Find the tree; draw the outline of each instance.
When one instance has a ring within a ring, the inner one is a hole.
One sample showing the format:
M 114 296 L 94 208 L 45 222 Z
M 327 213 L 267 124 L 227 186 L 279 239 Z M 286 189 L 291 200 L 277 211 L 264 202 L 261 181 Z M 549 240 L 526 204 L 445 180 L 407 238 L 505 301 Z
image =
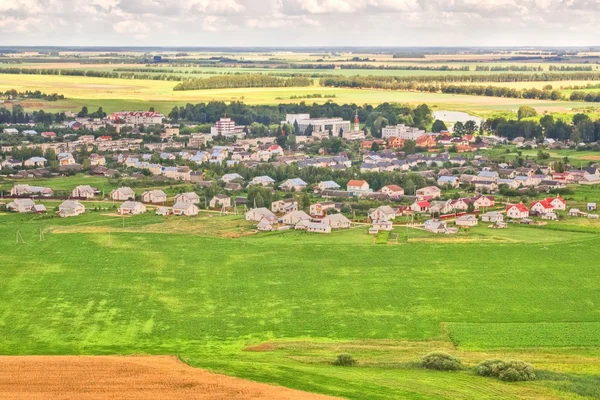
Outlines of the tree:
M 352 366 L 356 365 L 356 362 L 350 354 L 339 354 L 333 364 L 333 365 L 338 366 Z
M 525 118 L 528 118 L 537 116 L 537 111 L 533 108 L 529 106 L 521 106 L 518 110 L 518 120 L 521 120 Z
M 297 134 L 299 133 L 299 125 L 297 121 L 298 120 L 294 120 L 293 129 L 294 127 L 294 133 Z
M 462 364 L 460 359 L 449 354 L 444 352 L 432 352 L 422 357 L 422 365 L 424 368 L 445 371 L 454 371 L 462 369 Z
M 529 364 L 519 360 L 505 361 L 494 359 L 482 361 L 475 369 L 475 371 L 478 375 L 486 377 L 496 377 L 503 381 L 515 382 L 516 381 L 532 381 L 536 379 L 536 376 L 533 367 Z
M 371 151 L 376 152 L 377 152 L 381 149 L 380 148 L 379 144 L 375 141 L 374 141 L 371 146 Z
M 467 134 L 472 135 L 476 133 L 478 129 L 476 122 L 472 120 L 470 120 L 466 122 L 464 126 L 466 135 Z
M 447 127 L 444 122 L 438 119 L 439 120 L 435 120 L 432 126 L 432 131 L 433 133 L 437 133 L 448 130 Z
M 313 128 L 312 124 L 309 124 L 306 129 L 304 133 L 305 133 L 305 136 L 312 136 Z
M 453 130 L 454 136 L 461 136 L 465 134 L 465 128 L 464 124 L 460 121 L 459 121 L 454 125 Z
M 78 117 L 82 118 L 83 117 L 87 117 L 89 113 L 88 110 L 89 109 L 85 106 L 83 106 L 81 110 L 78 114 Z

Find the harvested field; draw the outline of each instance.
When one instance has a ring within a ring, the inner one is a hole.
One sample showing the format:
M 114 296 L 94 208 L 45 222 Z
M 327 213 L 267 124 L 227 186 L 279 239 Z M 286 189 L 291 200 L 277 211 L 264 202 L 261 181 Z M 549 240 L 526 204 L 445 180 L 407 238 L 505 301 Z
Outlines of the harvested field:
M 190 367 L 169 356 L 142 356 L 138 357 L 98 356 L 32 356 L 28 357 L 0 357 L 0 398 L 8 400 L 119 399 L 125 400 L 138 399 L 150 400 L 155 399 L 193 399 L 210 400 L 233 399 L 333 399 L 333 397 L 323 396 L 216 374 Z

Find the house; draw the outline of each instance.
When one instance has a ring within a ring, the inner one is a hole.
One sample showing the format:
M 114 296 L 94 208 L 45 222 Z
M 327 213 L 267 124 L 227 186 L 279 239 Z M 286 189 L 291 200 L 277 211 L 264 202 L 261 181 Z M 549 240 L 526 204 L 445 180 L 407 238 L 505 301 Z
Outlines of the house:
M 98 192 L 98 190 L 88 185 L 80 185 L 73 189 L 72 193 L 72 197 L 76 198 L 91 199 L 95 197 Z
M 284 190 L 285 191 L 293 191 L 298 192 L 303 190 L 309 185 L 301 179 L 299 178 L 292 178 L 294 179 L 289 179 L 285 181 L 281 186 L 280 184 L 280 189 Z
M 572 217 L 578 217 L 583 216 L 583 214 L 580 210 L 576 208 L 572 208 L 571 210 L 570 208 L 568 215 Z
M 57 136 L 58 135 L 54 132 L 48 131 L 47 132 L 43 132 L 41 133 L 41 137 L 52 139 L 56 138 Z
M 456 188 L 459 187 L 460 182 L 458 177 L 454 176 L 440 176 L 437 181 L 437 185 L 440 186 L 448 186 L 452 188 Z
M 473 200 L 473 202 L 475 209 L 486 208 L 492 207 L 495 206 L 495 197 L 482 195 L 477 195 Z
M 347 185 L 347 191 L 353 195 L 358 196 L 362 194 L 371 192 L 368 182 L 364 180 L 350 180 Z
M 475 189 L 481 191 L 495 191 L 498 187 L 498 186 L 497 182 L 493 181 L 482 181 L 476 180 L 478 181 L 474 181 Z
M 161 203 L 165 203 L 167 199 L 167 195 L 161 190 L 153 190 L 151 191 L 147 191 L 142 194 L 142 202 L 147 203 L 157 204 Z
M 171 211 L 168 207 L 159 207 L 156 212 L 156 215 L 162 216 L 166 216 L 170 215 Z
M 341 214 L 333 214 L 323 218 L 322 223 L 327 225 L 334 229 L 343 229 L 350 228 L 352 223 L 348 218 Z
M 19 184 L 13 186 L 9 195 L 18 197 L 25 196 L 51 197 L 54 193 L 53 189 L 45 187 L 34 186 Z
M 416 195 L 418 199 L 435 199 L 441 197 L 441 190 L 437 187 L 433 186 L 429 186 L 417 190 Z
M 558 221 L 558 217 L 557 215 L 554 211 L 551 211 L 541 215 L 541 219 L 546 220 Z
M 430 207 L 430 203 L 427 201 L 415 201 L 410 207 L 413 212 L 419 212 L 424 213 L 429 212 Z
M 585 175 L 579 182 L 579 184 L 589 186 L 596 185 L 600 184 L 600 177 L 596 175 Z
M 229 183 L 237 180 L 240 181 L 244 181 L 244 178 L 240 175 L 237 173 L 231 173 L 229 174 L 225 174 L 220 180 L 226 183 Z
M 90 161 L 90 166 L 94 167 L 95 166 L 102 166 L 106 165 L 106 161 L 105 157 L 94 153 L 88 157 L 89 163 Z
M 247 221 L 254 221 L 259 222 L 264 219 L 266 219 L 269 221 L 276 221 L 277 219 L 276 215 L 268 209 L 263 207 L 264 208 L 258 208 L 252 209 L 246 212 L 245 216 Z
M 424 229 L 430 232 L 435 233 L 455 233 L 456 231 L 449 228 L 448 227 L 446 222 L 437 220 L 436 219 L 432 219 L 427 221 L 426 221 L 424 225 Z
M 200 197 L 194 192 L 188 192 L 186 193 L 182 193 L 175 196 L 175 203 L 180 203 L 199 204 L 200 202 Z
M 292 211 L 285 215 L 281 218 L 281 222 L 284 224 L 291 225 L 295 225 L 299 223 L 301 221 L 310 221 L 311 217 L 303 211 L 301 210 L 297 210 L 299 211 Z
M 368 214 L 371 221 L 387 221 L 392 220 L 396 218 L 396 210 L 390 206 L 386 205 L 379 207 L 375 209 L 371 209 Z
M 341 189 L 341 186 L 336 183 L 337 182 L 331 181 L 321 181 L 317 186 L 317 187 L 320 191 L 329 190 L 337 190 Z
M 270 186 L 274 184 L 275 180 L 268 176 L 259 176 L 252 179 L 249 184 L 252 185 Z
M 271 204 L 271 211 L 275 213 L 287 213 L 298 210 L 298 202 L 294 199 L 286 199 L 282 200 L 276 201 Z
M 478 224 L 478 220 L 475 216 L 471 215 L 465 215 L 456 219 L 455 222 L 456 226 L 466 227 L 470 227 L 477 226 Z
M 119 201 L 134 200 L 135 198 L 135 193 L 131 188 L 127 187 L 121 187 L 111 191 L 110 196 L 111 200 Z
M 47 163 L 47 159 L 43 157 L 32 157 L 28 159 L 22 164 L 26 167 L 44 167 Z
M 36 205 L 33 200 L 29 199 L 13 199 L 15 200 L 7 204 L 7 210 L 18 213 L 22 213 L 35 212 L 34 208 Z
M 199 213 L 199 209 L 197 205 L 193 203 L 189 202 L 176 202 L 172 209 L 172 214 L 179 216 L 197 216 Z
M 393 223 L 390 221 L 381 221 L 377 220 L 372 222 L 372 226 L 371 229 L 378 231 L 376 232 L 383 231 L 392 231 L 393 229 Z
M 520 203 L 521 204 L 508 205 L 506 209 L 506 215 L 508 218 L 519 219 L 528 218 L 529 216 L 529 209 L 524 204 Z
M 22 162 L 19 160 L 13 159 L 9 159 L 0 163 L 0 166 L 5 167 L 11 168 L 20 167 L 22 166 Z
M 597 208 L 597 203 L 587 203 L 587 210 L 588 212 L 595 211 Z
M 338 207 L 336 203 L 332 202 L 321 202 L 323 203 L 318 203 L 310 205 L 310 211 L 309 211 L 311 216 L 319 218 L 326 216 L 328 210 L 336 210 L 341 211 L 341 207 Z
M 126 202 L 122 203 L 119 209 L 119 213 L 122 215 L 136 215 L 141 214 L 146 212 L 146 207 L 143 203 L 132 201 L 124 201 Z
M 3 131 L 4 134 L 11 135 L 16 135 L 20 132 L 16 129 L 12 128 L 4 128 Z
M 503 222 L 504 218 L 504 216 L 502 213 L 493 211 L 494 212 L 489 212 L 482 215 L 481 214 L 481 218 L 482 222 L 493 222 L 491 223 Z
M 84 213 L 86 209 L 83 204 L 76 200 L 67 200 L 59 205 L 59 212 L 61 217 L 67 217 L 76 216 Z
M 311 223 L 307 226 L 307 230 L 308 232 L 317 233 L 327 234 L 331 233 L 332 229 L 330 225 L 323 223 L 313 223 L 315 222 Z
M 231 199 L 228 195 L 218 194 L 211 199 L 209 204 L 210 208 L 227 208 L 231 207 Z
M 272 221 L 266 218 L 262 218 L 257 225 L 257 229 L 260 231 L 273 231 Z
M 227 191 L 234 192 L 238 192 L 243 190 L 243 185 L 237 182 L 230 182 L 225 185 L 224 188 Z
M 552 206 L 554 210 L 563 211 L 567 210 L 566 209 L 567 204 L 565 200 L 558 195 L 556 198 L 547 198 L 546 201 L 549 201 Z
M 391 198 L 395 199 L 399 199 L 400 197 L 404 196 L 404 189 L 397 185 L 388 185 L 383 187 L 380 191 L 382 193 L 387 195 Z
M 539 215 L 543 215 L 547 213 L 553 212 L 554 209 L 552 205 L 549 201 L 545 200 L 541 200 L 539 201 L 535 201 L 531 203 L 531 209 L 530 207 L 531 212 L 533 212 Z
M 75 159 L 71 153 L 59 153 L 57 156 L 59 165 L 62 166 L 72 165 L 76 164 L 76 160 Z

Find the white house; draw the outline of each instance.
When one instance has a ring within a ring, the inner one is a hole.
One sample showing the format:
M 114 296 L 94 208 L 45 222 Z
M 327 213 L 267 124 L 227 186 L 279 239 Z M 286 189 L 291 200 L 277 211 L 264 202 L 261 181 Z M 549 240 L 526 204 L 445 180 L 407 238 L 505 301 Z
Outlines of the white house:
M 340 185 L 333 181 L 321 181 L 317 186 L 318 189 L 322 191 L 327 190 L 337 190 L 341 189 Z
M 81 185 L 76 187 L 75 187 L 72 192 L 72 197 L 76 198 L 80 198 L 91 199 L 95 197 L 98 192 L 98 190 L 88 185 Z
M 404 196 L 405 192 L 403 188 L 397 185 L 387 185 L 382 188 L 380 192 L 387 195 L 391 198 L 399 198 L 403 196 Z
M 197 216 L 199 212 L 199 209 L 197 205 L 193 203 L 187 202 L 178 202 L 173 205 L 172 211 L 174 215 L 183 216 Z
M 285 191 L 294 191 L 298 192 L 304 190 L 307 186 L 308 184 L 301 179 L 299 178 L 292 178 L 294 179 L 289 179 L 285 181 L 281 186 L 280 184 L 280 189 L 284 190 Z
M 268 176 L 259 176 L 254 178 L 250 181 L 250 185 L 254 185 L 269 186 L 273 185 L 275 182 L 275 180 Z
M 32 157 L 26 160 L 25 159 L 24 166 L 27 167 L 44 167 L 47 163 L 47 159 L 43 157 Z
M 271 211 L 275 213 L 287 213 L 298 210 L 298 202 L 294 199 L 286 199 L 282 200 L 276 201 L 271 204 Z
M 143 203 L 132 201 L 124 201 L 126 202 L 122 203 L 119 210 L 120 214 L 125 215 L 127 214 L 132 215 L 136 215 L 141 214 L 146 212 L 146 207 Z
M 434 199 L 441 197 L 441 190 L 437 187 L 433 186 L 429 186 L 417 190 L 416 195 L 418 199 L 425 199 L 429 198 Z
M 455 176 L 440 176 L 437 181 L 438 186 L 449 186 L 453 188 L 457 188 L 460 184 L 459 178 Z
M 182 203 L 199 204 L 200 200 L 200 197 L 194 192 L 188 192 L 186 193 L 182 193 L 175 196 L 175 203 Z
M 393 229 L 393 223 L 390 221 L 373 221 L 372 225 L 372 229 L 378 231 L 392 231 Z
M 347 185 L 347 191 L 351 193 L 355 196 L 361 195 L 362 194 L 371 192 L 368 182 L 364 180 L 350 180 Z
M 458 226 L 466 227 L 470 227 L 477 226 L 478 224 L 478 220 L 475 216 L 471 215 L 465 215 L 456 219 L 455 224 Z
M 269 221 L 276 221 L 277 219 L 276 215 L 268 209 L 263 207 L 264 208 L 258 208 L 252 209 L 246 212 L 245 216 L 247 221 L 254 221 L 259 222 L 264 219 L 266 219 Z
M 369 212 L 369 217 L 371 221 L 387 221 L 392 220 L 396 218 L 396 210 L 390 206 L 385 205 L 379 207 L 375 209 L 371 209 Z
M 334 229 L 345 229 L 351 227 L 351 221 L 342 214 L 332 214 L 322 219 L 322 223 L 327 225 Z
M 490 222 L 492 223 L 503 222 L 504 218 L 503 214 L 499 212 L 492 211 L 481 215 L 481 218 L 482 222 Z
M 135 193 L 131 188 L 127 187 L 122 187 L 114 190 L 110 192 L 110 197 L 112 200 L 119 201 L 134 200 L 135 198 Z
M 243 181 L 244 179 L 242 176 L 237 173 L 232 173 L 228 174 L 225 174 L 220 180 L 226 183 L 229 183 L 236 180 Z
M 297 210 L 299 211 L 293 211 L 285 215 L 281 218 L 281 222 L 284 224 L 291 225 L 295 225 L 301 221 L 305 220 L 306 221 L 310 221 L 311 217 L 303 211 L 301 210 Z
M 332 229 L 331 226 L 324 223 L 310 223 L 307 227 L 308 232 L 317 233 L 330 234 Z
M 150 190 L 152 191 L 147 191 L 142 194 L 142 201 L 146 203 L 150 203 L 155 204 L 165 203 L 167 199 L 167 195 L 161 190 Z
M 66 217 L 77 216 L 84 213 L 86 209 L 83 204 L 76 200 L 67 200 L 59 205 L 59 213 L 61 217 Z
M 523 204 L 516 204 L 512 205 L 508 205 L 506 209 L 506 214 L 508 218 L 519 219 L 528 218 L 529 216 L 529 209 Z
M 13 201 L 7 204 L 7 209 L 14 212 L 23 213 L 34 212 L 35 210 L 34 208 L 36 205 L 33 200 L 29 199 L 14 199 Z
M 231 199 L 229 196 L 221 194 L 217 194 L 211 199 L 209 204 L 210 208 L 221 208 L 225 207 L 226 208 L 231 207 Z

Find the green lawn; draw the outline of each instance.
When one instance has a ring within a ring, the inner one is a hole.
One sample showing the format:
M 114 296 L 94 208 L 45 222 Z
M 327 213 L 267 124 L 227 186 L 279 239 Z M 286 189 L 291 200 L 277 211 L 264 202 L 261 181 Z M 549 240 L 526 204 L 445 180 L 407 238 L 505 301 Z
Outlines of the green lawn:
M 564 232 L 512 226 L 501 232 L 481 227 L 455 237 L 420 235 L 399 244 L 383 244 L 383 235 L 376 243 L 363 227 L 324 236 L 295 231 L 247 236 L 252 227 L 239 216 L 162 219 L 151 214 L 123 219 L 92 212 L 76 219 L 0 214 L 0 354 L 178 354 L 191 364 L 247 378 L 356 399 L 575 398 L 573 378 L 561 375 L 565 385 L 548 380 L 516 385 L 475 377 L 471 372 L 433 373 L 414 367 L 422 354 L 437 348 L 460 353 L 471 366 L 490 356 L 486 353 L 511 347 L 518 357 L 535 363 L 534 350 L 544 354 L 543 369 L 593 380 L 600 362 L 596 329 L 600 319 L 599 225 L 586 232 L 570 232 L 566 242 Z M 352 352 L 359 360 L 359 367 L 347 369 L 328 365 L 338 352 Z M 248 346 L 272 341 L 282 348 L 270 352 L 243 351 Z M 358 341 L 372 350 L 347 348 L 339 343 Z M 408 341 L 381 348 L 381 340 Z M 400 361 L 396 358 L 406 345 L 412 348 Z M 560 353 L 568 354 L 570 361 L 553 359 Z M 14 244 L 18 230 L 26 244 Z M 45 230 L 45 241 L 39 242 L 40 226 Z M 581 358 L 587 348 L 593 354 Z M 302 340 L 303 346 L 288 345 Z M 576 334 L 566 337 L 571 327 Z M 314 346 L 326 346 L 315 353 Z

